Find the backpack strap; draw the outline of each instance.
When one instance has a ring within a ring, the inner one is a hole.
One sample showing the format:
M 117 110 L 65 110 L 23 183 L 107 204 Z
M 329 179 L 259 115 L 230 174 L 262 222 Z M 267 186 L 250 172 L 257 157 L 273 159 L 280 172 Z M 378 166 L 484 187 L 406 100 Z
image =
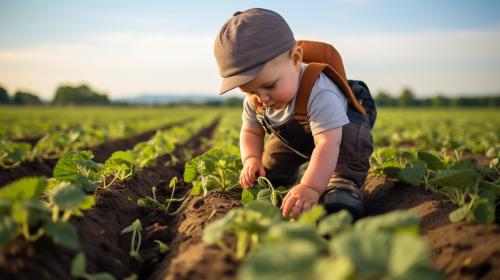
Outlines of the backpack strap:
M 308 101 L 312 89 L 320 73 L 323 72 L 339 87 L 349 101 L 357 111 L 366 116 L 366 111 L 355 97 L 347 81 L 328 64 L 312 62 L 310 62 L 302 75 L 297 95 L 293 118 L 303 124 L 309 121 L 309 116 L 307 110 Z

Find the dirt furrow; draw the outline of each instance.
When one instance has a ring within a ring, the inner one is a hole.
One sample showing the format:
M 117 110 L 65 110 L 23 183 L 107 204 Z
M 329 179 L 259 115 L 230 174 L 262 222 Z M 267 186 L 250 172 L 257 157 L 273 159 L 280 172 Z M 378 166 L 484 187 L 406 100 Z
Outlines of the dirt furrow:
M 140 276 L 149 275 L 155 263 L 159 261 L 161 256 L 158 245 L 152 241 L 157 240 L 167 243 L 171 238 L 167 225 L 171 219 L 165 212 L 149 208 L 137 207 L 137 199 L 152 195 L 151 190 L 153 186 L 158 187 L 157 199 L 161 201 L 170 195 L 170 191 L 167 185 L 170 179 L 175 176 L 182 178 L 183 163 L 179 162 L 173 167 L 164 166 L 170 159 L 172 155 L 165 155 L 157 160 L 157 165 L 153 168 L 146 168 L 136 174 L 129 180 L 123 183 L 114 184 L 107 190 L 97 190 L 96 197 L 96 204 L 93 209 L 85 212 L 83 218 L 72 218 L 72 222 L 78 231 L 79 243 L 87 258 L 87 271 L 92 273 L 101 272 L 109 272 L 119 279 L 127 277 L 134 273 Z M 3 279 L 70 279 L 70 264 L 76 253 L 55 244 L 49 238 L 43 238 L 35 242 L 27 242 L 19 240 L 7 248 L 0 249 L 0 274 Z M 137 261 L 129 256 L 131 234 L 121 235 L 122 229 L 129 225 L 137 218 L 141 220 L 144 229 L 142 233 L 142 244 L 140 253 L 144 261 Z M 183 148 L 195 149 L 196 154 L 203 152 L 201 149 L 202 139 L 211 137 L 218 121 L 196 134 L 186 143 L 177 147 L 174 153 L 180 153 Z M 182 183 L 177 187 L 184 188 Z
M 447 200 L 427 191 L 422 187 L 407 186 L 381 177 L 370 176 L 365 184 L 365 204 L 369 215 L 377 215 L 400 209 L 412 211 L 421 217 L 421 231 L 431 248 L 433 264 L 444 273 L 446 279 L 500 279 L 500 228 L 499 224 L 483 225 L 466 222 L 452 223 L 447 216 L 457 207 Z
M 57 162 L 57 159 L 37 159 L 39 160 L 22 162 L 19 166 L 13 168 L 5 169 L 0 168 L 0 187 L 23 177 L 32 176 L 39 176 L 52 177 L 54 168 Z M 128 138 L 116 140 L 104 143 L 96 147 L 87 149 L 92 151 L 94 155 L 94 161 L 102 163 L 113 154 L 112 153 L 116 151 L 132 149 L 137 143 L 149 140 L 158 130 L 164 130 L 191 120 L 191 119 L 184 120 L 180 122 L 171 123 L 156 129 L 150 130 Z

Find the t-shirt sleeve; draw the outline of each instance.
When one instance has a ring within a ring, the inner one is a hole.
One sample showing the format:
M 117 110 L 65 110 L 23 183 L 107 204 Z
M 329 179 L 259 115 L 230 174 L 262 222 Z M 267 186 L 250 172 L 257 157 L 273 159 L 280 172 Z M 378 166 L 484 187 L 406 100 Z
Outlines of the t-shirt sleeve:
M 245 124 L 251 127 L 259 127 L 260 125 L 259 121 L 257 120 L 256 113 L 256 109 L 252 105 L 248 98 L 249 97 L 245 97 L 243 103 L 243 109 L 242 116 L 243 124 Z
M 330 90 L 321 90 L 315 97 L 310 104 L 309 110 L 311 131 L 313 135 L 332 129 L 344 126 L 349 123 L 349 120 L 346 113 L 346 100 L 341 98 L 334 92 Z

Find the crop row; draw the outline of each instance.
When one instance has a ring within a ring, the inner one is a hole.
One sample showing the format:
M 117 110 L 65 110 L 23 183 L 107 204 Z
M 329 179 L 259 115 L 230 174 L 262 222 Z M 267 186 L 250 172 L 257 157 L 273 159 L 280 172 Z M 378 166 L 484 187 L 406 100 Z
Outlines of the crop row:
M 137 144 L 133 149 L 126 151 L 117 151 L 103 164 L 92 161 L 93 154 L 88 151 L 71 152 L 66 154 L 59 159 L 54 170 L 54 175 L 52 179 L 36 178 L 23 178 L 0 189 L 1 220 L 0 229 L 0 244 L 5 247 L 20 236 L 29 241 L 34 241 L 45 235 L 50 237 L 57 243 L 73 250 L 79 250 L 78 238 L 76 230 L 72 224 L 68 222 L 72 216 L 83 216 L 86 211 L 94 205 L 94 193 L 96 189 L 105 190 L 117 182 L 128 180 L 134 173 L 143 168 L 154 166 L 157 158 L 174 150 L 176 146 L 188 140 L 196 131 L 210 123 L 213 119 L 213 113 L 206 117 L 186 124 L 182 127 L 178 126 L 164 131 L 157 132 L 150 140 Z M 85 256 L 81 253 L 75 258 L 72 269 L 73 276 L 90 278 L 107 279 L 112 277 L 108 274 L 89 275 L 85 271 Z M 140 222 L 136 222 L 128 229 L 123 230 L 124 235 L 129 231 L 135 236 Z M 137 245 L 132 244 L 130 256 L 135 256 L 133 248 Z M 136 240 L 134 236 L 132 243 Z
M 27 142 L 14 142 L 7 140 L 0 140 L 0 167 L 7 168 L 11 168 L 17 166 L 24 161 L 32 161 L 36 159 L 52 159 L 57 158 L 68 152 L 72 152 L 87 148 L 91 148 L 112 140 L 124 138 L 132 136 L 144 131 L 175 123 L 183 119 L 188 119 L 196 115 L 197 111 L 191 111 L 186 114 L 176 114 L 174 110 L 162 116 L 156 116 L 156 118 L 147 118 L 143 120 L 132 120 L 128 122 L 119 121 L 115 122 L 113 118 L 99 120 L 100 124 L 94 123 L 82 122 L 69 130 L 50 131 L 42 137 L 33 145 Z M 17 123 L 12 123 L 9 127 L 16 127 Z

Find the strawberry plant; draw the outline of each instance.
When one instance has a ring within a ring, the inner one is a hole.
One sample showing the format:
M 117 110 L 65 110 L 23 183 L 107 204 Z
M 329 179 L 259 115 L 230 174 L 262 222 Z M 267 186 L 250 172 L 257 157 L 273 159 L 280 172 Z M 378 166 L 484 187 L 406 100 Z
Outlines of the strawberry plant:
M 54 179 L 62 181 L 62 180 L 69 181 L 81 187 L 85 192 L 93 192 L 102 182 L 103 175 L 102 174 L 102 165 L 92 161 L 93 155 L 91 151 L 82 151 L 78 152 L 71 152 L 66 154 L 59 159 L 54 169 L 53 176 Z
M 407 184 L 416 186 L 423 185 L 430 191 L 446 196 L 453 203 L 460 207 L 450 214 L 450 220 L 456 222 L 465 219 L 479 223 L 493 223 L 495 219 L 495 211 L 500 191 L 500 184 L 494 180 L 500 174 L 496 169 L 482 166 L 473 158 L 462 159 L 461 152 L 455 150 L 451 155 L 444 152 L 438 156 L 427 152 L 409 152 L 389 148 L 377 150 L 372 159 L 375 172 L 397 179 Z
M 184 177 L 184 182 L 188 183 L 192 182 L 194 184 L 190 195 L 197 195 L 201 194 L 205 195 L 210 191 L 218 190 L 223 191 L 229 191 L 240 185 L 239 184 L 239 173 L 242 167 L 239 153 L 239 149 L 235 146 L 227 146 L 223 148 L 214 148 L 199 156 L 189 161 L 185 164 Z
M 243 190 L 241 195 L 241 199 L 244 205 L 252 201 L 259 200 L 266 200 L 271 202 L 274 206 L 278 206 L 279 200 L 282 200 L 284 196 L 289 191 L 283 187 L 275 188 L 269 180 L 265 177 L 258 177 L 255 184 L 253 188 Z
M 27 159 L 31 156 L 31 146 L 29 143 L 21 142 L 13 142 L 2 140 L 0 143 L 0 167 L 5 168 L 10 168 L 14 167 L 18 165 L 23 161 Z
M 114 183 L 116 179 L 123 181 L 128 178 L 132 175 L 135 169 L 134 162 L 134 156 L 132 152 L 126 151 L 117 151 L 112 154 L 112 156 L 105 161 L 102 174 L 101 175 L 101 179 L 103 183 L 103 188 L 105 189 Z M 112 179 L 108 184 L 106 181 L 107 177 L 112 177 Z
M 87 196 L 76 186 L 68 182 L 61 182 L 53 183 L 48 191 L 49 185 L 46 179 L 40 178 L 24 178 L 11 183 L 0 190 L 0 203 L 1 207 L 0 216 L 1 221 L 0 232 L 0 244 L 6 245 L 19 236 L 33 242 L 45 234 L 51 237 L 55 242 L 72 249 L 78 249 L 78 238 L 75 228 L 68 221 L 73 214 L 79 214 L 81 210 L 89 209 L 93 205 L 94 201 L 92 196 Z M 48 201 L 41 200 L 40 198 L 44 192 L 48 192 Z

